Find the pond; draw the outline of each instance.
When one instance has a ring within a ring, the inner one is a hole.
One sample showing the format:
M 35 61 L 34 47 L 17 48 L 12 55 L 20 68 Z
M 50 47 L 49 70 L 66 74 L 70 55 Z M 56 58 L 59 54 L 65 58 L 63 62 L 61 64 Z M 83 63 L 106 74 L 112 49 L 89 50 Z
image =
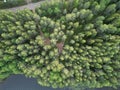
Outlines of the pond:
M 70 90 L 68 89 L 52 89 L 54 88 L 43 87 L 36 83 L 38 82 L 36 80 L 32 78 L 28 78 L 23 75 L 13 75 L 11 76 L 7 79 L 1 83 L 0 84 L 0 90 Z
M 13 75 L 11 76 L 7 79 L 1 83 L 0 84 L 0 90 L 72 90 L 68 88 L 64 88 L 60 89 L 59 88 L 55 89 L 47 87 L 43 87 L 36 83 L 38 82 L 34 79 L 32 78 L 27 78 L 23 75 Z M 88 90 L 116 90 L 112 88 L 101 88 L 99 89 L 85 89 Z M 119 90 L 120 90 L 120 88 L 116 89 Z

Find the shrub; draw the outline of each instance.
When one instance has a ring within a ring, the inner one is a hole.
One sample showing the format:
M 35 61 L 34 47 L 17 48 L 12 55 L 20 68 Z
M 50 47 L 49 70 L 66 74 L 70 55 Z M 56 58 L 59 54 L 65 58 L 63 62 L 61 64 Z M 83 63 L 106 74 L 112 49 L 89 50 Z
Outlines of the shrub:
M 6 63 L 10 62 L 12 64 L 7 64 L 8 69 L 13 70 L 12 73 L 24 73 L 27 77 L 31 77 L 36 78 L 39 84 L 45 86 L 51 86 L 54 88 L 61 87 L 59 88 L 70 86 L 75 86 L 80 85 L 84 87 L 94 88 L 98 88 L 106 86 L 117 87 L 120 83 L 120 0 L 72 0 L 68 1 L 65 0 L 61 1 L 54 1 L 47 3 L 42 4 L 41 6 L 34 11 L 26 10 L 15 12 L 17 13 L 1 11 L 0 18 L 0 58 L 1 62 L 6 62 Z M 3 68 L 4 63 L 0 67 Z M 0 72 L 0 74 L 4 74 Z

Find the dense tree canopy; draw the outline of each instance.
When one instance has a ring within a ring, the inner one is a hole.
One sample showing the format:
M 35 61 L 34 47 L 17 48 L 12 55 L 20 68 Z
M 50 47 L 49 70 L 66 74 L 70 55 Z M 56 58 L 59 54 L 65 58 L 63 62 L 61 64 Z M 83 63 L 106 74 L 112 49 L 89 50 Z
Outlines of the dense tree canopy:
M 15 13 L 8 11 L 0 11 L 0 79 L 3 79 L 7 77 L 12 74 L 20 74 L 18 73 L 24 74 L 28 77 L 36 78 L 39 84 L 45 86 L 52 86 L 53 88 L 71 86 L 78 85 L 85 86 L 91 88 L 96 88 L 107 86 L 115 87 L 120 85 L 120 0 L 62 0 L 58 1 L 54 1 L 42 4 L 39 8 L 37 8 L 33 11 L 27 10 L 19 11 Z

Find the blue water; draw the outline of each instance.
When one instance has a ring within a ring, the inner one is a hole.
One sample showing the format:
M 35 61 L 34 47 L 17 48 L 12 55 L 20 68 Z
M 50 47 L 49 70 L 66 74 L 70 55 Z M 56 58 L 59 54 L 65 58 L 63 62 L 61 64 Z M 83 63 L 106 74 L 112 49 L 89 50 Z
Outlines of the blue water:
M 13 75 L 11 76 L 7 79 L 1 83 L 0 84 L 0 90 L 72 90 L 68 88 L 59 89 L 55 89 L 46 87 L 43 87 L 36 83 L 38 82 L 34 79 L 32 78 L 27 78 L 23 75 Z M 111 88 L 102 88 L 98 89 L 85 89 L 88 90 L 115 90 L 115 89 Z M 117 89 L 116 90 L 120 90 L 120 88 Z M 81 89 L 76 89 L 79 90 Z
M 13 75 L 11 76 L 3 82 L 1 83 L 0 84 L 0 90 L 70 90 L 68 89 L 56 89 L 45 87 L 41 87 L 43 86 L 38 85 L 36 80 L 32 78 L 27 78 L 23 75 Z

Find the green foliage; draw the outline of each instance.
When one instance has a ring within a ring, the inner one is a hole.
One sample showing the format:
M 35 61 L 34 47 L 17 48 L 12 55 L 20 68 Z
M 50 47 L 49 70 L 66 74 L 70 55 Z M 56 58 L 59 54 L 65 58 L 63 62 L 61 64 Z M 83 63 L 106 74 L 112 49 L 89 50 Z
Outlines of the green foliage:
M 1 39 L 0 46 L 0 68 L 2 69 L 0 72 L 1 78 L 4 74 L 8 75 L 21 73 L 24 74 L 28 77 L 36 78 L 39 84 L 45 86 L 51 86 L 54 88 L 60 87 L 60 88 L 69 86 L 76 87 L 80 85 L 80 87 L 99 88 L 106 86 L 112 87 L 116 87 L 120 85 L 120 15 L 119 0 L 73 0 L 67 1 L 69 0 L 64 0 L 62 1 L 56 1 L 48 2 L 43 4 L 34 11 L 27 10 L 19 11 L 15 13 L 12 12 L 0 11 L 0 41 Z
M 7 2 L 4 2 L 4 0 L 1 0 L 0 3 L 0 9 L 10 8 L 13 7 L 22 5 L 26 4 L 26 1 L 24 0 L 7 0 Z
M 44 0 L 32 0 L 32 2 L 35 2 L 42 1 Z

